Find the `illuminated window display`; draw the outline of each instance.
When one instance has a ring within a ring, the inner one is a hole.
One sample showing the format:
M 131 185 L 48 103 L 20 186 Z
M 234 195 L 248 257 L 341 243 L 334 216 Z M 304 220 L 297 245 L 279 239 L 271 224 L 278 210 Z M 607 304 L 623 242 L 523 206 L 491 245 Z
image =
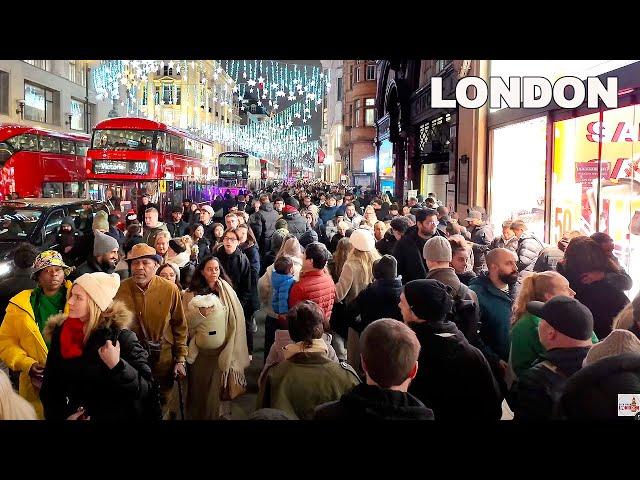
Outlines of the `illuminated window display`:
M 538 238 L 544 239 L 545 177 L 546 151 L 546 116 L 528 121 L 492 130 L 492 147 L 491 166 L 489 174 L 489 183 L 491 203 L 490 207 L 491 219 L 495 232 L 501 232 L 502 222 L 508 219 L 522 219 L 527 223 L 529 230 L 533 231 Z
M 554 147 L 551 204 L 551 220 L 550 241 L 555 244 L 564 232 L 578 230 L 588 235 L 598 231 L 605 232 L 613 238 L 616 246 L 615 254 L 634 280 L 634 289 L 628 293 L 632 297 L 640 288 L 640 262 L 637 258 L 640 247 L 640 231 L 629 228 L 636 211 L 640 217 L 640 174 L 637 169 L 640 158 L 639 124 L 640 118 L 640 105 L 624 107 L 554 123 Z

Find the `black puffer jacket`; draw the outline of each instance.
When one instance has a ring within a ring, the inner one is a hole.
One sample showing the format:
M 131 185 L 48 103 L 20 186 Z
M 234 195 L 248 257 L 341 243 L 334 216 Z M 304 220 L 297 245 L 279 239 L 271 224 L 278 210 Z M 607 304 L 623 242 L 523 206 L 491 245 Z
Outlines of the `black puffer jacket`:
M 554 409 L 559 399 L 567 378 L 574 374 L 582 367 L 582 363 L 588 352 L 589 347 L 580 347 L 578 348 L 558 348 L 547 351 L 541 356 L 541 362 L 526 370 L 512 387 L 510 397 L 508 402 L 514 413 L 514 420 L 522 421 L 541 420 L 550 420 L 554 415 Z M 542 361 L 547 361 L 557 368 L 556 372 L 544 365 Z
M 474 261 L 475 261 L 473 269 L 476 274 L 480 273 L 487 270 L 485 255 L 494 239 L 494 233 L 491 225 L 486 223 L 471 230 L 471 241 L 473 244 L 472 248 L 474 256 Z
M 640 394 L 640 355 L 633 353 L 627 353 L 620 355 L 604 358 L 582 369 L 570 378 L 566 383 L 559 403 L 558 416 L 565 419 L 576 420 L 606 420 L 621 419 L 626 417 L 618 417 L 618 394 Z
M 369 385 L 363 383 L 356 386 L 342 396 L 339 401 L 325 403 L 315 408 L 314 420 L 434 420 L 434 413 L 415 397 L 408 393 L 381 388 L 377 386 Z
M 415 331 L 421 346 L 418 372 L 408 391 L 433 410 L 435 418 L 439 420 L 465 421 L 484 420 L 500 420 L 502 413 L 502 395 L 488 363 L 481 351 L 472 346 L 452 322 L 429 322 L 420 324 L 414 323 L 410 327 Z
M 189 233 L 189 224 L 183 220 L 179 220 L 181 221 L 176 223 L 172 221 L 166 223 L 167 228 L 172 238 L 180 237 Z
M 250 226 L 252 229 L 258 242 L 259 247 L 262 252 L 269 251 L 271 238 L 275 230 L 275 225 L 280 216 L 271 203 L 266 203 L 261 205 L 259 211 L 251 215 L 250 220 Z
M 402 283 L 405 284 L 409 281 L 426 278 L 427 270 L 426 264 L 423 258 L 423 247 L 427 240 L 424 239 L 419 236 L 417 226 L 414 226 L 409 228 L 405 234 L 400 240 L 396 242 L 392 255 L 396 258 L 398 264 L 397 268 L 397 272 L 402 278 Z M 436 229 L 434 236 L 440 236 L 447 238 L 440 230 Z
M 552 246 L 543 249 L 540 253 L 534 264 L 533 271 L 536 272 L 555 271 L 557 267 L 558 262 L 564 257 L 564 252 L 558 248 Z
M 287 222 L 289 232 L 295 236 L 299 240 L 303 234 L 307 231 L 311 229 L 306 219 L 300 215 L 300 213 L 293 207 L 288 205 L 283 208 L 283 217 Z
M 540 240 L 536 238 L 534 234 L 529 231 L 524 231 L 518 242 L 516 253 L 517 257 L 517 267 L 519 272 L 526 271 L 533 271 L 534 265 L 541 251 L 543 250 L 544 246 Z
M 138 340 L 134 332 L 128 329 L 133 319 L 133 315 L 121 301 L 113 304 L 113 315 L 102 317 L 97 328 L 88 339 L 81 356 L 68 359 L 62 357 L 60 347 L 60 336 L 66 315 L 62 314 L 51 317 L 45 329 L 45 334 L 51 341 L 40 394 L 46 419 L 63 420 L 82 406 L 92 420 L 135 420 L 153 417 L 153 413 L 160 410 L 159 400 L 154 393 L 151 369 L 148 363 L 148 354 Z M 97 352 L 107 341 L 115 339 L 120 343 L 120 362 L 110 371 Z
M 227 254 L 224 248 L 222 247 L 215 252 L 215 256 L 218 258 L 226 273 L 232 281 L 232 285 L 243 307 L 245 317 L 249 318 L 254 311 L 254 301 L 252 293 L 252 283 L 251 266 L 247 257 L 239 247 L 231 254 Z

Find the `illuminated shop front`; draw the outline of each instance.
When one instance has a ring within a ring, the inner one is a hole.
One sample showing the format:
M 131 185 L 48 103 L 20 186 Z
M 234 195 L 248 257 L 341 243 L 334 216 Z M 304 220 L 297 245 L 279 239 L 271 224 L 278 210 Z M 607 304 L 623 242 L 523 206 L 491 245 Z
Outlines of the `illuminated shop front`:
M 538 237 L 553 245 L 566 233 L 576 230 L 586 235 L 599 231 L 611 236 L 616 244 L 615 254 L 634 281 L 634 287 L 628 294 L 633 297 L 640 289 L 640 231 L 629 228 L 635 214 L 640 219 L 640 104 L 564 119 L 557 119 L 558 111 L 530 120 L 491 130 L 488 190 L 491 219 L 495 232 L 499 233 L 503 220 L 519 218 L 525 220 Z

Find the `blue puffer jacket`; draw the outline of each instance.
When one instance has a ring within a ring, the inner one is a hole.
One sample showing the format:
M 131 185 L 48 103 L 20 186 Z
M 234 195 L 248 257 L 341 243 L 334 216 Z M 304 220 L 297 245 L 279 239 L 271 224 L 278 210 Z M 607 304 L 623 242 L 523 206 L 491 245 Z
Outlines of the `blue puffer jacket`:
M 322 205 L 319 210 L 319 216 L 323 221 L 325 223 L 329 221 L 334 219 L 339 208 L 339 207 L 335 206 L 333 207 L 329 207 L 325 205 Z
M 289 309 L 288 303 L 290 290 L 295 282 L 294 276 L 281 274 L 273 270 L 271 281 L 272 281 L 272 307 L 275 313 L 280 314 L 285 314 Z

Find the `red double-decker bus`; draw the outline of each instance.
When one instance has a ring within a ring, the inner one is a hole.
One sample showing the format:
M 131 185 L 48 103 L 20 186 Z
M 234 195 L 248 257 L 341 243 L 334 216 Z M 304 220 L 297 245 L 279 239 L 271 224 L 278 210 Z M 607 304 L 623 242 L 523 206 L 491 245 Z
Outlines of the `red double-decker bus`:
M 13 124 L 0 124 L 0 166 L 1 170 L 0 187 L 0 201 L 11 197 L 21 197 L 82 198 L 86 196 L 86 154 L 89 147 L 90 135 L 65 133 L 29 126 Z
M 104 200 L 106 188 L 112 188 L 120 203 L 122 212 L 132 208 L 136 209 L 145 193 L 150 195 L 152 203 L 159 204 L 163 217 L 173 205 L 179 205 L 186 197 L 196 202 L 211 198 L 207 182 L 213 169 L 213 148 L 212 144 L 189 133 L 156 121 L 140 118 L 124 117 L 110 119 L 99 123 L 94 129 L 86 167 L 89 186 L 89 197 L 95 200 Z

